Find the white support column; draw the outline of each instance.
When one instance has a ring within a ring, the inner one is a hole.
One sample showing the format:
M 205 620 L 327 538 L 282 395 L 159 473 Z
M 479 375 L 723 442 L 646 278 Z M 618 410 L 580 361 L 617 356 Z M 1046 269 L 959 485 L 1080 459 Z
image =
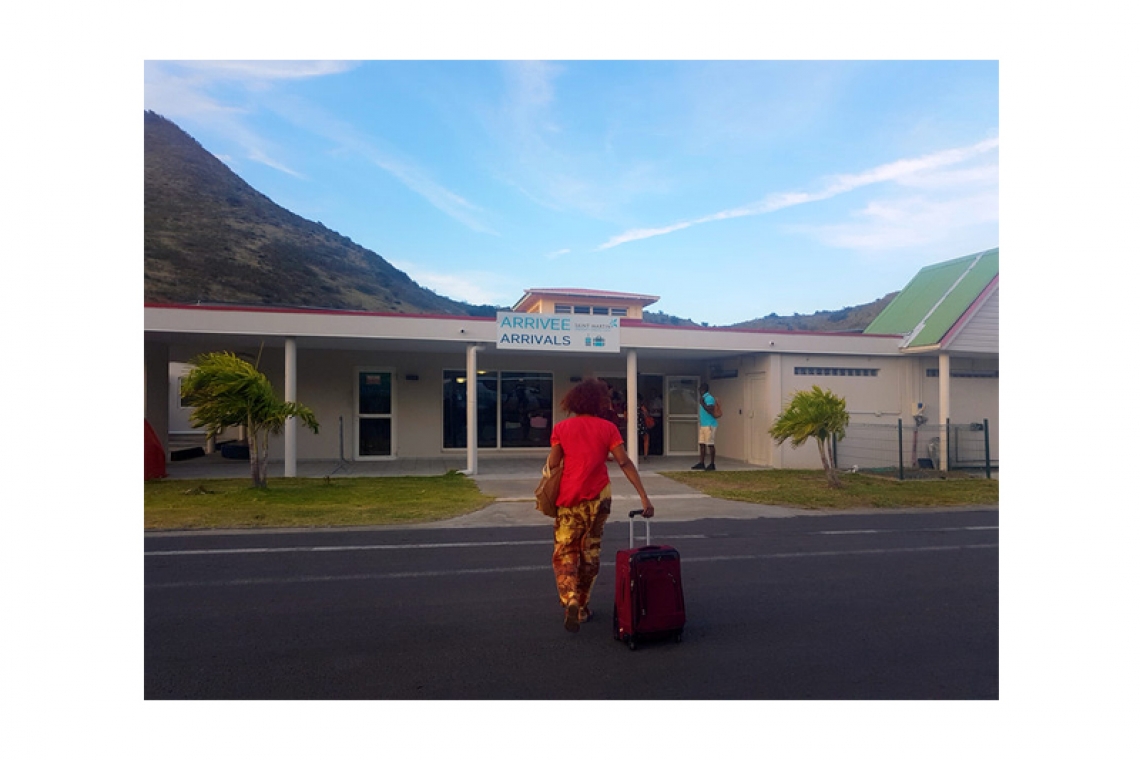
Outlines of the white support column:
M 627 452 L 635 467 L 638 465 L 638 455 L 640 447 L 637 432 L 637 388 L 638 368 L 637 353 L 635 349 L 627 349 L 626 386 L 626 428 Z
M 947 419 L 951 419 L 950 394 L 951 377 L 950 354 L 942 353 L 938 356 L 939 362 L 939 424 L 942 429 L 940 452 L 940 469 L 948 472 L 950 434 L 949 428 L 945 427 Z
M 463 473 L 470 476 L 478 474 L 478 441 L 477 418 L 478 396 L 477 360 L 478 345 L 472 344 L 467 347 L 466 362 L 466 413 L 467 435 L 467 468 Z
M 284 394 L 286 402 L 297 402 L 297 371 L 296 338 L 288 337 L 285 342 L 285 371 Z M 285 420 L 284 433 L 284 477 L 297 477 L 297 418 L 290 417 Z

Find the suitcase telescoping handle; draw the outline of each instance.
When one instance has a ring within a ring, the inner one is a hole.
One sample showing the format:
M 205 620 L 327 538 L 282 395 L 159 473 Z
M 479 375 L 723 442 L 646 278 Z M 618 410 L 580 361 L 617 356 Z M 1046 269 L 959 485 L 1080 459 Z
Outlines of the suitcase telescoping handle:
M 634 548 L 634 518 L 639 515 L 643 514 L 644 510 L 634 510 L 629 512 L 629 523 L 630 549 Z M 650 522 L 648 517 L 645 521 L 646 529 L 646 544 L 649 545 L 650 541 Z

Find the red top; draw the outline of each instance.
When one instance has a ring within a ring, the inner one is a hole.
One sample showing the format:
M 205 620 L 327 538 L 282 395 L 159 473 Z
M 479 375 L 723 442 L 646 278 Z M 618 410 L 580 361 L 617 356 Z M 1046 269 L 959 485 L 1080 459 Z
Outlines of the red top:
M 588 415 L 572 417 L 555 425 L 551 433 L 551 445 L 560 444 L 564 455 L 564 468 L 558 497 L 555 503 L 559 506 L 570 506 L 596 498 L 610 481 L 606 465 L 607 456 L 611 449 L 623 443 L 618 429 L 612 422 Z

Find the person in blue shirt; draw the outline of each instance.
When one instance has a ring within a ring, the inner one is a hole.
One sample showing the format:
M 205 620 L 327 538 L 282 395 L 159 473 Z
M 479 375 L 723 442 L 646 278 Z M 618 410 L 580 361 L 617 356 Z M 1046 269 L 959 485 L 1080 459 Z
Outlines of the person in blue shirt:
M 698 440 L 700 448 L 700 462 L 692 467 L 693 470 L 715 471 L 715 440 L 718 421 L 714 413 L 716 401 L 709 391 L 708 383 L 702 383 L 699 389 L 700 393 L 699 404 L 699 433 Z M 709 465 L 705 465 L 706 453 L 709 458 Z

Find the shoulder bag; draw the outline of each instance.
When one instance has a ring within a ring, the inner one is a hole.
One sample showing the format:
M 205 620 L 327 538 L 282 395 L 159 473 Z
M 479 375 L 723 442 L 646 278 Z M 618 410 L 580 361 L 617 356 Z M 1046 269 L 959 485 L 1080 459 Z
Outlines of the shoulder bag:
M 556 502 L 558 495 L 564 467 L 564 463 L 560 462 L 552 471 L 548 466 L 544 464 L 541 480 L 535 490 L 536 504 L 536 510 L 549 517 L 556 517 L 558 509 Z

